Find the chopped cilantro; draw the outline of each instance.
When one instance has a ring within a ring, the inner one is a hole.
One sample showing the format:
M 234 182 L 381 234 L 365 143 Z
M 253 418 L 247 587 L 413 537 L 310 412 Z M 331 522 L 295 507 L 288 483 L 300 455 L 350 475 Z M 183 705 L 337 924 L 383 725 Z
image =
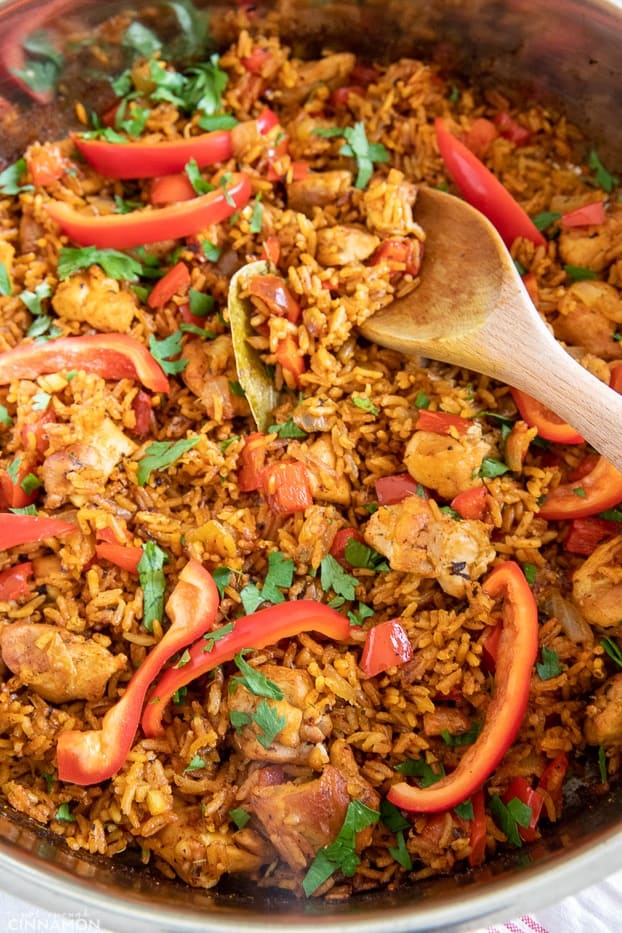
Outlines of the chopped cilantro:
M 204 114 L 198 119 L 197 124 L 201 129 L 209 132 L 217 130 L 229 130 L 239 123 L 232 114 L 224 113 L 218 113 L 209 115 Z
M 562 671 L 557 652 L 544 645 L 541 650 L 542 661 L 535 664 L 539 678 L 544 681 L 551 679 L 559 675 Z
M 20 181 L 26 172 L 26 162 L 24 158 L 21 158 L 4 169 L 0 174 L 0 194 L 12 196 L 24 191 L 29 191 L 33 190 L 33 185 L 21 185 Z
M 340 149 L 340 154 L 354 157 L 357 161 L 358 170 L 355 182 L 355 187 L 361 189 L 366 187 L 373 174 L 373 162 L 386 163 L 390 156 L 382 143 L 370 143 L 367 138 L 364 123 L 360 121 L 353 127 L 347 127 L 342 131 L 346 142 Z
M 57 821 L 64 822 L 75 822 L 75 816 L 71 813 L 69 803 L 65 802 L 58 807 L 54 817 Z
M 532 809 L 516 797 L 512 798 L 506 806 L 498 795 L 492 795 L 489 806 L 491 813 L 501 829 L 506 836 L 508 841 L 516 846 L 521 847 L 523 843 L 519 831 L 518 826 L 529 827 L 532 815 Z
M 173 666 L 174 669 L 179 669 L 183 667 L 189 663 L 191 657 L 189 649 L 185 649 L 177 661 Z
M 55 776 L 53 772 L 41 772 L 41 775 L 45 781 L 47 793 L 51 793 L 55 779 Z
M 26 332 L 26 336 L 30 338 L 36 338 L 40 341 L 48 340 L 60 336 L 62 332 L 54 324 L 52 319 L 49 315 L 41 314 L 36 317 Z
M 136 279 L 143 271 L 141 263 L 124 253 L 114 249 L 102 249 L 92 246 L 78 248 L 64 247 L 60 250 L 57 270 L 59 279 L 63 280 L 79 270 L 87 268 L 95 264 L 100 265 L 106 275 L 114 279 L 130 281 Z
M 19 472 L 21 465 L 22 461 L 22 457 L 17 457 L 6 467 L 6 472 L 13 485 L 17 485 L 19 478 Z
M 187 686 L 183 686 L 176 690 L 172 697 L 172 702 L 178 705 L 182 703 L 185 699 L 187 695 Z M 159 698 L 155 698 L 156 700 Z
M 146 448 L 144 455 L 138 464 L 137 481 L 139 486 L 145 485 L 153 471 L 161 470 L 173 464 L 186 452 L 199 443 L 200 437 L 197 436 L 176 441 L 155 441 Z
M 430 402 L 430 398 L 423 390 L 419 390 L 415 399 L 415 404 L 416 408 L 421 409 L 425 409 L 429 408 Z
M 622 509 L 618 508 L 611 508 L 598 513 L 598 517 L 611 521 L 622 523 Z
M 201 172 L 195 159 L 191 159 L 185 166 L 184 170 L 195 192 L 199 195 L 205 194 L 214 190 L 214 186 L 209 183 L 201 174 Z
M 200 317 L 205 317 L 213 310 L 214 304 L 214 297 L 199 290 L 190 287 L 188 295 L 190 312 L 194 315 Z
M 239 381 L 235 380 L 229 380 L 229 387 L 232 393 L 237 396 L 242 398 L 246 397 L 245 392 Z
M 193 109 L 208 115 L 213 115 L 222 111 L 222 97 L 227 85 L 229 75 L 219 67 L 219 58 L 218 54 L 212 54 L 208 61 L 189 69 L 190 79 L 189 83 L 188 96 Z
M 612 192 L 614 188 L 618 183 L 619 179 L 607 171 L 603 165 L 596 151 L 592 149 L 588 158 L 588 165 L 593 170 L 594 176 L 594 183 L 608 193 Z
M 218 260 L 221 254 L 221 249 L 215 244 L 207 240 L 202 240 L 201 245 L 204 256 L 210 261 L 215 262 Z
M 240 807 L 229 810 L 229 816 L 239 830 L 245 827 L 251 818 L 251 814 L 245 809 Z
M 14 514 L 26 515 L 30 515 L 35 516 L 38 514 L 36 506 L 33 504 L 27 506 L 19 508 L 17 507 L 13 508 L 9 508 L 9 511 Z
M 256 736 L 258 742 L 266 749 L 270 747 L 276 737 L 286 725 L 286 717 L 279 714 L 276 708 L 263 699 L 258 705 L 255 713 L 253 717 L 253 721 L 260 731 Z
M 251 665 L 244 659 L 243 655 L 248 649 L 244 649 L 235 655 L 234 661 L 241 675 L 233 678 L 230 684 L 230 691 L 234 692 L 236 688 L 239 684 L 243 685 L 249 692 L 256 696 L 260 696 L 272 699 L 281 700 L 284 696 L 283 692 L 277 684 L 267 678 L 262 672 Z
M 537 573 L 537 567 L 532 563 L 527 562 L 522 565 L 522 568 L 525 578 L 530 586 L 533 586 L 535 582 Z
M 256 196 L 253 204 L 249 227 L 251 234 L 260 234 L 263 226 L 263 217 L 264 209 L 261 200 L 261 191 Z
M 601 745 L 598 749 L 598 764 L 601 783 L 605 784 L 608 780 L 607 764 L 606 759 L 606 755 L 605 748 Z
M 422 757 L 418 759 L 407 759 L 395 766 L 395 770 L 406 776 L 413 776 L 419 778 L 419 783 L 421 787 L 428 787 L 442 779 L 445 774 L 443 766 L 439 762 L 440 771 L 436 772 Z
M 622 667 L 622 652 L 618 644 L 611 637 L 606 637 L 601 640 L 600 644 L 606 653 L 617 665 Z
M 385 557 L 373 548 L 351 536 L 348 540 L 344 549 L 344 557 L 349 564 L 354 567 L 386 572 L 390 569 Z
M 332 589 L 336 595 L 350 601 L 355 599 L 355 588 L 359 582 L 356 578 L 347 573 L 341 565 L 331 554 L 323 558 L 320 564 L 320 578 L 322 589 L 326 592 Z
M 268 427 L 268 433 L 276 434 L 278 436 L 282 438 L 297 438 L 306 437 L 307 433 L 296 425 L 292 418 L 289 418 L 288 420 L 279 424 L 273 424 Z
M 42 481 L 34 473 L 30 472 L 20 482 L 20 487 L 28 497 L 43 485 Z
M 236 733 L 241 731 L 245 727 L 250 724 L 252 720 L 250 715 L 246 712 L 235 710 L 230 710 L 230 721 Z
M 509 471 L 509 467 L 504 463 L 498 460 L 490 458 L 485 458 L 482 463 L 481 467 L 479 471 L 479 476 L 483 478 L 492 478 L 503 475 Z
M 358 832 L 376 823 L 380 817 L 380 813 L 368 807 L 359 800 L 352 800 L 348 805 L 345 818 L 339 833 L 332 843 L 318 851 L 302 882 L 302 886 L 305 893 L 308 897 L 321 886 L 335 871 L 340 870 L 344 876 L 351 877 L 355 872 L 360 860 L 356 852 L 356 836 Z
M 268 570 L 260 591 L 255 584 L 250 584 L 243 588 L 240 594 L 245 611 L 249 613 L 253 611 L 263 602 L 269 602 L 273 604 L 281 603 L 286 600 L 280 588 L 289 588 L 292 584 L 294 572 L 294 562 L 290 559 L 286 559 L 280 551 L 274 551 L 269 554 L 268 561 Z
M 572 493 L 576 496 L 580 498 L 585 498 L 587 494 L 585 488 L 581 486 L 577 486 L 572 489 Z
M 226 202 L 229 206 L 234 207 L 236 206 L 232 196 L 227 187 L 231 181 L 231 173 L 225 173 L 222 177 L 219 182 L 219 186 L 223 193 Z M 238 222 L 233 220 L 233 214 L 230 222 Z
M 0 295 L 5 296 L 10 296 L 12 293 L 12 285 L 10 279 L 9 273 L 4 263 L 0 261 Z
M 396 833 L 405 829 L 409 829 L 411 824 L 402 814 L 399 808 L 387 799 L 383 798 L 380 805 L 380 818 L 383 824 L 391 831 Z
M 535 215 L 531 218 L 533 223 L 539 231 L 543 232 L 554 223 L 559 220 L 562 216 L 560 212 L 544 211 Z
M 441 736 L 446 745 L 452 747 L 456 747 L 473 744 L 481 732 L 482 724 L 478 721 L 474 721 L 468 730 L 459 734 L 453 734 L 446 730 L 441 731 Z
M 223 566 L 215 568 L 212 572 L 212 577 L 222 598 L 224 594 L 224 589 L 230 584 L 232 572 L 228 567 Z
M 215 644 L 233 631 L 234 626 L 234 622 L 230 622 L 206 634 L 203 637 L 205 644 L 203 648 L 203 652 L 211 652 L 213 649 Z
M 474 820 L 474 811 L 471 799 L 470 798 L 453 808 L 453 812 L 459 817 L 464 820 Z
M 189 324 L 181 322 L 179 326 L 180 331 L 184 333 L 190 333 L 200 337 L 206 340 L 211 340 L 216 336 L 214 331 L 209 330 L 198 326 L 194 324 Z
M 452 103 L 457 103 L 460 98 L 460 90 L 456 85 L 452 85 L 448 96 L 448 100 Z
M 187 367 L 188 360 L 179 356 L 181 352 L 181 343 L 183 336 L 183 332 L 179 329 L 167 337 L 159 340 L 153 335 L 149 335 L 149 349 L 154 359 L 158 362 L 165 373 L 169 374 L 173 374 L 181 372 Z
M 162 621 L 164 609 L 164 596 L 166 583 L 163 566 L 168 559 L 166 554 L 155 542 L 149 541 L 143 545 L 143 554 L 138 564 L 138 572 L 140 584 L 143 592 L 143 625 L 148 632 L 153 632 L 153 621 Z
M 35 286 L 34 290 L 25 290 L 20 293 L 19 297 L 33 315 L 38 316 L 44 313 L 42 301 L 51 296 L 52 292 L 51 285 L 47 282 L 42 282 Z
M 407 848 L 405 840 L 404 831 L 401 830 L 396 833 L 397 846 L 388 848 L 389 853 L 405 871 L 411 871 L 413 867 L 412 860 Z
M 144 207 L 143 203 L 139 201 L 129 199 L 125 199 L 118 195 L 115 195 L 114 198 L 116 210 L 116 213 L 123 214 L 130 213 L 134 210 Z
M 44 30 L 39 30 L 30 34 L 22 43 L 24 49 L 34 57 L 28 58 L 23 68 L 19 69 L 11 69 L 11 72 L 19 78 L 34 91 L 38 93 L 47 93 L 54 90 L 63 66 L 63 58 L 57 50 L 52 47 Z
M 0 424 L 1 424 L 7 427 L 12 424 L 12 418 L 7 408 L 2 404 L 0 404 Z
M 205 767 L 205 761 L 201 756 L 197 754 L 192 759 L 185 768 L 183 774 L 190 773 L 194 771 L 204 769 Z
M 132 138 L 136 138 L 140 136 L 144 130 L 151 112 L 149 109 L 133 104 L 127 105 L 127 100 L 122 100 L 117 110 L 115 117 L 115 125 L 118 130 L 122 130 Z
M 597 278 L 596 272 L 588 268 L 572 265 L 566 265 L 563 267 L 567 276 L 574 281 L 593 280 Z
M 352 626 L 357 627 L 361 626 L 364 620 L 374 615 L 374 610 L 366 604 L 360 601 L 359 601 L 356 609 L 348 612 L 347 616 Z
M 121 43 L 123 47 L 137 53 L 145 58 L 149 58 L 156 52 L 160 50 L 162 45 L 160 40 L 156 34 L 138 21 L 134 21 L 126 29 L 122 37 Z
M 352 399 L 353 405 L 363 411 L 375 415 L 379 415 L 379 409 L 367 396 L 353 396 Z

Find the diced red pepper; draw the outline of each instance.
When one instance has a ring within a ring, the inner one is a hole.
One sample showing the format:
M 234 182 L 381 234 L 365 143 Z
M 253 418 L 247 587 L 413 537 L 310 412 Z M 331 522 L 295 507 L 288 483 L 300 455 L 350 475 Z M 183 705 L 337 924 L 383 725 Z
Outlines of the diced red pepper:
M 57 146 L 50 144 L 43 145 L 35 143 L 27 152 L 25 157 L 28 171 L 33 184 L 37 187 L 47 185 L 61 178 L 66 170 L 66 160 Z
M 0 551 L 24 544 L 36 543 L 49 538 L 60 537 L 78 530 L 75 524 L 58 519 L 41 516 L 10 513 L 0 513 Z
M 459 434 L 466 434 L 468 430 L 474 423 L 473 421 L 454 414 L 440 411 L 432 411 L 427 409 L 423 409 L 419 411 L 416 426 L 417 430 L 421 430 L 439 434 L 448 434 L 452 433 L 452 429 L 456 429 Z
M 33 564 L 28 560 L 0 572 L 0 601 L 11 601 L 28 594 L 30 590 L 28 581 L 32 577 L 33 571 Z
M 262 489 L 267 502 L 273 512 L 278 515 L 288 515 L 296 512 L 303 511 L 313 505 L 313 498 L 307 469 L 302 463 L 295 461 L 280 461 L 270 465 L 264 469 L 262 476 Z
M 534 596 L 518 564 L 508 561 L 496 566 L 485 580 L 482 590 L 494 599 L 503 598 L 503 619 L 497 660 L 493 695 L 487 709 L 483 727 L 477 739 L 462 756 L 455 770 L 426 788 L 412 786 L 403 781 L 392 786 L 388 795 L 389 800 L 402 809 L 420 812 L 436 812 L 449 810 L 465 800 L 483 785 L 514 741 L 519 730 L 527 707 L 531 675 L 538 648 L 538 611 Z
M 601 455 L 592 470 L 580 479 L 561 484 L 548 494 L 540 507 L 540 515 L 548 520 L 575 519 L 589 517 L 614 506 L 622 501 L 622 473 Z
M 412 659 L 412 647 L 405 631 L 399 619 L 393 619 L 377 624 L 368 631 L 359 664 L 360 668 L 367 677 L 372 677 L 393 667 L 401 666 Z
M 517 799 L 530 808 L 531 812 L 530 820 L 528 826 L 518 825 L 518 830 L 519 834 L 524 841 L 529 842 L 533 841 L 537 835 L 537 827 L 544 803 L 542 795 L 532 788 L 525 778 L 521 776 L 517 776 L 510 783 L 502 799 L 506 805 L 513 799 Z
M 241 173 L 233 173 L 229 184 L 187 201 L 168 205 L 160 208 L 138 210 L 123 214 L 87 215 L 60 201 L 50 201 L 45 204 L 46 209 L 67 236 L 79 245 L 106 248 L 125 249 L 161 241 L 189 236 L 226 219 L 248 202 L 251 194 L 251 186 L 248 177 Z
M 519 146 L 527 144 L 531 138 L 532 134 L 531 130 L 521 125 L 505 111 L 501 111 L 496 114 L 494 118 L 494 123 L 499 133 L 499 135 L 509 140 Z
M 253 432 L 245 438 L 244 446 L 240 454 L 238 464 L 238 486 L 241 492 L 255 491 L 262 487 L 266 453 L 270 438 L 265 434 L 258 432 Z
M 473 793 L 471 797 L 471 801 L 473 809 L 473 816 L 470 827 L 470 842 L 469 865 L 472 867 L 476 867 L 482 864 L 485 858 L 486 850 L 486 837 L 487 833 L 484 791 L 481 788 Z
M 419 273 L 423 256 L 423 250 L 418 241 L 406 238 L 394 238 L 383 241 L 371 256 L 369 261 L 371 265 L 376 265 L 382 261 L 393 263 L 403 268 L 398 271 L 417 277 Z
M 177 691 L 195 679 L 227 661 L 232 660 L 238 652 L 248 648 L 259 649 L 307 631 L 315 631 L 337 641 L 344 641 L 349 637 L 350 627 L 346 618 L 326 605 L 309 600 L 296 600 L 262 609 L 234 621 L 230 630 L 226 627 L 216 630 L 211 644 L 202 639 L 193 644 L 189 651 L 188 661 L 181 667 L 168 669 L 155 685 L 146 703 L 142 719 L 142 728 L 147 737 L 161 735 L 163 731 L 162 718 L 168 702 Z
M 297 339 L 292 335 L 287 335 L 278 341 L 275 351 L 275 358 L 285 372 L 291 374 L 292 378 L 291 382 L 297 387 L 299 384 L 299 378 L 306 370 L 306 363 L 304 355 L 301 353 Z
M 159 365 L 144 345 L 131 335 L 108 333 L 61 338 L 40 343 L 22 343 L 0 355 L 0 384 L 7 384 L 17 379 L 35 379 L 42 374 L 66 372 L 76 369 L 99 375 L 105 379 L 137 379 L 154 392 L 169 392 L 168 379 Z
M 539 779 L 538 786 L 540 789 L 548 794 L 556 810 L 557 816 L 561 814 L 563 785 L 569 763 L 568 757 L 566 753 L 562 752 L 557 755 L 544 769 Z
M 247 288 L 248 294 L 263 301 L 271 315 L 285 318 L 292 323 L 297 323 L 301 315 L 301 308 L 299 302 L 292 294 L 286 283 L 280 276 L 272 274 L 253 276 L 248 283 Z
M 67 730 L 60 733 L 57 745 L 58 774 L 60 780 L 84 786 L 101 783 L 114 775 L 123 765 L 131 748 L 140 719 L 146 693 L 165 663 L 176 653 L 207 632 L 213 627 L 218 607 L 218 591 L 210 574 L 195 560 L 190 560 L 182 570 L 177 583 L 166 605 L 166 611 L 171 621 L 170 627 L 133 675 L 122 696 L 105 714 L 100 729 L 87 731 Z
M 356 528 L 342 528 L 337 531 L 330 548 L 330 553 L 340 564 L 346 568 L 352 568 L 346 557 L 345 552 L 349 541 L 353 540 L 364 544 L 364 537 Z
M 536 399 L 517 389 L 511 388 L 512 397 L 523 420 L 531 427 L 536 427 L 539 437 L 561 444 L 579 444 L 584 443 L 584 438 L 562 419 Z
M 131 432 L 139 437 L 142 437 L 149 433 L 151 422 L 152 407 L 150 395 L 140 389 L 132 401 L 132 407 L 135 418 L 135 425 Z
M 278 237 L 269 234 L 263 242 L 263 254 L 264 258 L 274 265 L 276 266 L 278 263 L 280 255 L 280 243 Z
M 537 245 L 545 245 L 546 240 L 522 208 L 501 183 L 465 145 L 448 131 L 442 118 L 437 118 L 435 122 L 436 138 L 441 156 L 449 174 L 467 202 L 484 214 L 497 230 L 508 247 L 519 237 L 524 237 Z
M 33 472 L 37 465 L 38 459 L 32 453 L 18 456 L 11 470 L 7 469 L 0 470 L 0 507 L 14 509 L 23 508 L 34 503 L 38 497 L 40 490 L 39 485 L 35 485 L 35 488 L 29 491 L 25 487 L 26 478 L 32 475 L 37 476 Z
M 568 552 L 585 556 L 589 556 L 601 542 L 619 535 L 621 531 L 619 523 L 594 516 L 583 518 L 578 518 L 571 521 L 568 533 L 564 541 L 564 549 Z
M 264 49 L 259 46 L 254 46 L 250 55 L 241 59 L 241 63 L 246 70 L 254 74 L 261 74 L 264 67 L 271 58 L 272 54 L 268 49 Z
M 492 142 L 497 138 L 498 132 L 495 124 L 486 118 L 481 117 L 473 120 L 464 137 L 464 142 L 470 151 L 480 158 L 486 155 Z
M 603 201 L 597 201 L 583 206 L 572 211 L 564 213 L 560 220 L 560 226 L 564 229 L 603 224 L 606 219 L 605 205 Z
M 184 173 L 176 173 L 155 178 L 151 185 L 149 193 L 149 201 L 153 206 L 160 207 L 175 203 L 191 200 L 196 197 L 196 192 L 188 176 Z
M 102 559 L 107 560 L 111 563 L 134 574 L 138 574 L 138 565 L 143 556 L 143 549 L 139 547 L 129 546 L 116 543 L 101 542 L 95 545 L 95 551 L 98 557 Z
M 191 279 L 189 269 L 185 262 L 179 261 L 174 265 L 158 281 L 152 289 L 147 299 L 147 303 L 149 307 L 156 309 L 161 307 L 171 300 L 173 296 L 185 293 L 189 287 Z
M 407 472 L 377 478 L 375 482 L 375 488 L 376 496 L 380 505 L 389 505 L 398 503 L 410 495 L 425 495 L 422 487 Z
M 488 493 L 486 487 L 482 485 L 465 490 L 457 494 L 449 505 L 464 519 L 469 520 L 482 520 L 486 514 Z

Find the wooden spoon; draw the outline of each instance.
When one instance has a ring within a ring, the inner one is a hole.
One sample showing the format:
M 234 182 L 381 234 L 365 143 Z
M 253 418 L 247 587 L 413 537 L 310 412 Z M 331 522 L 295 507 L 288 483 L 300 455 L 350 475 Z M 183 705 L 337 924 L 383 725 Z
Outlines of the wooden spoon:
M 530 394 L 580 432 L 592 446 L 622 471 L 622 396 L 593 376 L 565 351 L 546 326 L 531 301 L 509 253 L 493 226 L 480 212 L 458 198 L 434 189 L 420 188 L 416 205 L 416 217 L 427 234 L 419 287 L 376 313 L 359 328 L 365 337 L 381 345 L 408 354 L 418 354 L 483 373 Z

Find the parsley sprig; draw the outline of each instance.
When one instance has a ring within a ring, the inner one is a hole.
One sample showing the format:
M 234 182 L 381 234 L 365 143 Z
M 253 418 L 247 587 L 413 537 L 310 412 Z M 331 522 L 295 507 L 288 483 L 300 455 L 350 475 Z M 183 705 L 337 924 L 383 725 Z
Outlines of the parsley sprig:
M 344 821 L 337 837 L 331 844 L 320 849 L 310 866 L 303 880 L 302 884 L 305 894 L 310 897 L 328 878 L 339 869 L 345 877 L 351 877 L 355 873 L 360 860 L 356 852 L 356 837 L 357 833 L 370 826 L 374 825 L 380 818 L 380 813 L 368 807 L 359 800 L 352 800 L 348 805 Z

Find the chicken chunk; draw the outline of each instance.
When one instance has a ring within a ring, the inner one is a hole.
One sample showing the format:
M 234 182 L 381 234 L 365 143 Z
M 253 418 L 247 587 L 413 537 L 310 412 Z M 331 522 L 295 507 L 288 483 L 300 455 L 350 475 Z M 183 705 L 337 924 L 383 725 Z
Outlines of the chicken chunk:
M 622 538 L 618 536 L 599 545 L 576 571 L 573 576 L 573 600 L 588 623 L 606 628 L 619 625 L 622 618 Z
M 99 494 L 115 468 L 122 458 L 129 456 L 136 450 L 136 444 L 130 439 L 109 419 L 105 418 L 92 432 L 85 436 L 83 441 L 77 442 L 51 454 L 46 458 L 40 470 L 40 474 L 46 493 L 46 504 L 48 508 L 56 508 L 68 500 L 78 507 L 82 506 L 92 497 Z
M 313 497 L 328 502 L 348 506 L 351 500 L 351 483 L 349 479 L 339 467 L 334 447 L 329 436 L 321 436 L 308 446 L 293 441 L 288 448 L 288 453 L 297 460 L 305 464 L 309 472 Z
M 304 671 L 265 664 L 260 669 L 261 673 L 280 689 L 283 695 L 282 699 L 269 699 L 257 696 L 248 690 L 239 679 L 233 678 L 229 700 L 230 713 L 241 715 L 248 719 L 248 723 L 236 732 L 235 742 L 248 759 L 260 761 L 269 761 L 277 763 L 290 762 L 320 766 L 329 759 L 322 742 L 330 735 L 332 726 L 329 717 L 309 703 L 308 697 L 314 686 L 312 678 Z M 266 737 L 267 720 L 281 726 L 270 742 Z
M 320 229 L 317 234 L 317 258 L 319 263 L 325 267 L 344 266 L 356 261 L 363 262 L 372 254 L 380 242 L 379 238 L 362 227 L 344 224 Z
M 613 676 L 596 692 L 593 703 L 587 707 L 584 725 L 584 733 L 587 743 L 591 745 L 622 745 L 622 673 Z
M 77 273 L 60 282 L 52 299 L 52 304 L 59 317 L 65 320 L 83 322 L 99 331 L 124 333 L 128 331 L 138 310 L 137 302 L 133 293 L 118 281 L 107 276 L 99 266 L 93 265 L 86 271 Z
M 583 347 L 589 352 L 603 359 L 617 359 L 622 357 L 622 348 L 619 341 L 614 340 L 614 336 L 622 319 L 622 301 L 616 289 L 604 282 L 586 280 L 574 283 L 567 291 L 558 306 L 559 314 L 554 322 L 555 335 L 570 345 Z
M 244 873 L 251 874 L 274 857 L 274 851 L 267 841 L 249 827 L 236 831 L 231 827 L 224 826 L 212 832 L 207 828 L 199 806 L 190 806 L 186 803 L 176 809 L 177 820 L 167 825 L 157 833 L 142 840 L 144 846 L 173 867 L 177 875 L 186 883 L 195 887 L 210 888 L 217 884 L 224 874 Z
M 379 177 L 372 180 L 363 195 L 363 204 L 369 228 L 383 238 L 415 234 L 421 241 L 426 237 L 422 229 L 413 219 L 413 207 L 416 201 L 417 189 L 415 185 L 405 179 L 404 174 L 396 169 L 391 169 L 387 177 Z
M 297 80 L 295 86 L 279 92 L 279 99 L 287 106 L 301 103 L 320 83 L 333 90 L 343 84 L 356 63 L 356 56 L 349 52 L 341 52 L 328 55 L 318 60 L 304 62 L 299 66 Z
M 613 262 L 622 256 L 622 209 L 615 207 L 608 212 L 605 223 L 592 227 L 574 228 L 561 232 L 559 239 L 559 252 L 563 264 L 591 269 L 595 272 L 601 272 Z
M 382 506 L 371 516 L 366 525 L 364 534 L 366 542 L 386 557 L 392 569 L 412 573 L 421 577 L 436 579 L 443 590 L 450 595 L 461 598 L 465 595 L 468 583 L 480 578 L 494 560 L 495 551 L 490 542 L 488 528 L 483 522 L 472 520 L 455 521 L 451 516 L 443 515 L 436 519 L 428 502 L 420 496 L 411 495 L 398 504 Z
M 404 461 L 411 476 L 419 483 L 438 492 L 443 498 L 451 499 L 459 493 L 481 484 L 478 475 L 483 461 L 491 450 L 490 444 L 483 439 L 480 424 L 474 424 L 468 428 L 467 432 L 456 437 L 422 430 L 416 431 L 408 442 L 405 450 Z
M 233 354 L 230 337 L 222 335 L 209 342 L 197 339 L 188 341 L 184 346 L 183 356 L 188 362 L 182 373 L 183 381 L 202 403 L 209 417 L 220 423 L 231 420 L 234 416 L 243 416 L 248 413 L 248 405 L 245 399 L 234 394 L 229 384 L 237 378 L 233 371 L 227 376 L 228 368 L 233 365 Z
M 303 178 L 289 183 L 287 187 L 287 195 L 288 205 L 291 209 L 312 216 L 314 207 L 321 207 L 333 203 L 346 194 L 352 188 L 352 174 L 346 170 L 334 170 L 322 172 L 311 172 Z
M 94 641 L 46 623 L 16 622 L 5 627 L 0 638 L 0 649 L 4 663 L 20 681 L 46 700 L 52 703 L 63 703 L 78 699 L 97 700 L 103 696 L 106 685 L 111 676 L 125 667 L 127 659 L 120 655 L 115 656 L 106 648 Z

